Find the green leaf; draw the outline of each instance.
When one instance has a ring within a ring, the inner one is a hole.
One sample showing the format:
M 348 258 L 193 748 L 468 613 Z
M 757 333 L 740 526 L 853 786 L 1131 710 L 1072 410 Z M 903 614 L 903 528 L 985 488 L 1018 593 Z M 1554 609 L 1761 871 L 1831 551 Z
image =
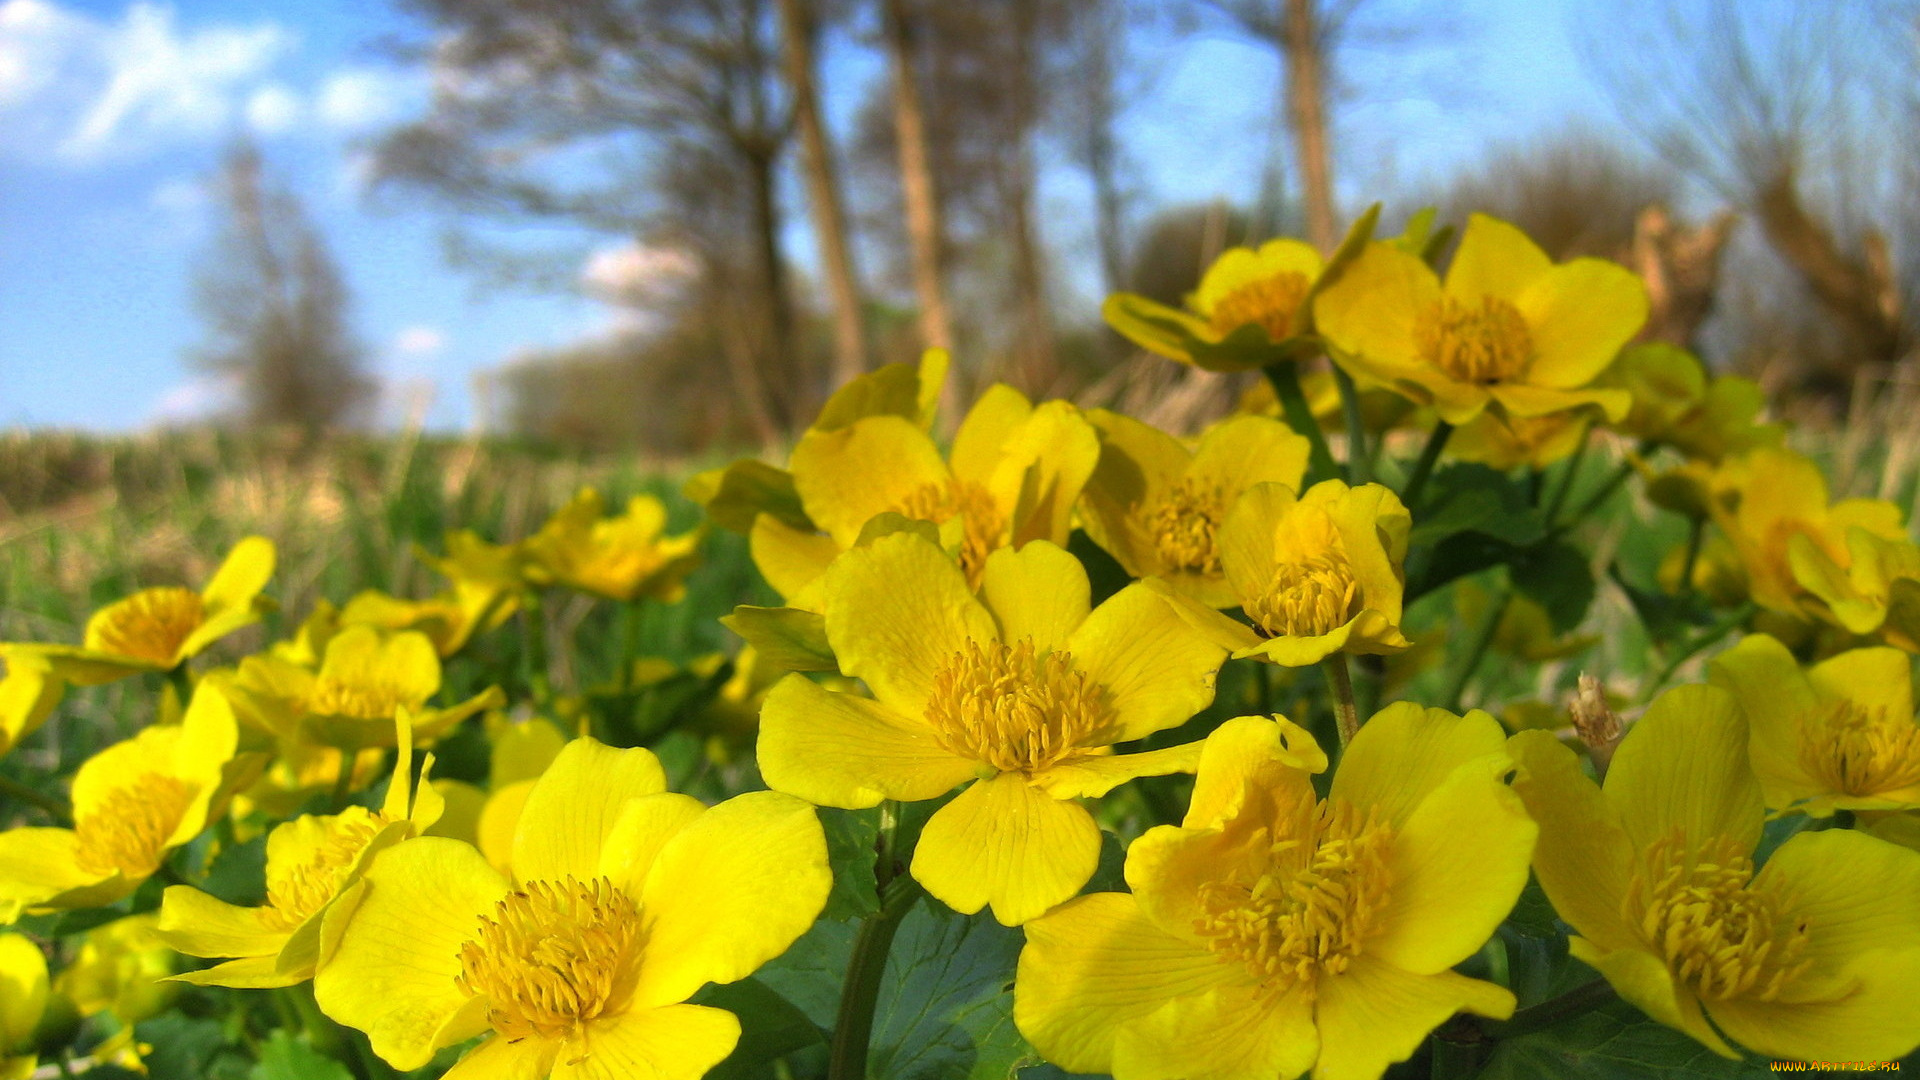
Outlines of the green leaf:
M 219 899 L 240 906 L 256 906 L 265 902 L 266 835 L 262 834 L 242 844 L 224 846 L 212 859 L 205 876 L 198 884 L 199 888 Z
M 1712 606 L 1702 594 L 1696 593 L 1685 596 L 1674 596 L 1661 591 L 1642 588 L 1627 580 L 1617 562 L 1609 566 L 1609 577 L 1624 592 L 1653 642 L 1663 647 L 1681 640 L 1692 627 L 1709 625 L 1713 620 Z
M 302 1039 L 297 1038 L 285 1030 L 276 1030 L 261 1048 L 259 1061 L 249 1073 L 250 1080 L 353 1080 L 352 1073 L 341 1063 L 320 1053 Z
M 961 916 L 930 899 L 917 906 L 904 921 L 894 942 L 880 990 L 869 1057 L 869 1076 L 889 1080 L 946 1080 L 958 1077 L 987 1080 L 1013 1076 L 1020 1066 L 1038 1060 L 1012 1023 L 1012 990 L 1015 966 L 1024 937 L 1018 929 L 1002 926 L 989 915 Z
M 762 660 L 776 667 L 791 671 L 838 671 L 838 664 L 825 633 L 823 616 L 818 613 L 783 607 L 776 608 L 741 605 L 718 621 L 754 646 Z
M 1462 532 L 1478 533 L 1515 546 L 1527 546 L 1546 536 L 1547 525 L 1539 510 L 1531 505 L 1526 486 L 1508 475 L 1481 464 L 1457 463 L 1432 475 L 1424 510 L 1411 531 L 1410 544 L 1430 544 Z
M 1620 1002 L 1563 1022 L 1547 1030 L 1499 1042 L 1480 1076 L 1481 1080 L 1537 1080 L 1543 1076 L 1562 1080 L 1669 1080 L 1675 1078 L 1722 1080 L 1773 1075 L 1760 1060 L 1727 1061 L 1685 1035 L 1650 1020 L 1630 1006 Z
M 213 1070 L 215 1061 L 223 1055 L 228 1041 L 224 1027 L 217 1019 L 191 1018 L 174 1011 L 136 1025 L 137 1040 L 154 1047 L 145 1060 L 151 1080 L 199 1080 Z
M 1588 559 L 1582 552 L 1562 540 L 1533 546 L 1517 552 L 1510 563 L 1510 579 L 1518 590 L 1544 607 L 1555 633 L 1566 633 L 1581 624 L 1595 594 L 1595 582 Z
M 796 529 L 812 532 L 815 527 L 803 508 L 790 473 L 756 460 L 742 458 L 721 469 L 697 474 L 685 484 L 685 494 L 694 501 L 704 505 L 709 517 L 724 528 L 743 534 L 749 532 L 758 513 L 767 513 Z
M 891 363 L 853 379 L 834 393 L 822 407 L 810 428 L 817 431 L 835 431 L 868 417 L 886 415 L 897 416 L 919 424 L 921 415 L 921 377 L 917 366 L 904 363 Z
M 693 999 L 693 1003 L 726 1010 L 738 1017 L 742 1027 L 740 1040 L 731 1054 L 706 1074 L 707 1080 L 742 1080 L 755 1075 L 766 1064 L 805 1048 L 825 1041 L 825 1032 L 802 1011 L 756 978 L 748 978 L 731 984 L 707 987 Z
M 826 836 L 834 884 L 822 917 L 842 921 L 867 917 L 878 912 L 880 905 L 875 881 L 876 843 L 878 837 L 879 809 L 853 810 L 822 808 L 819 813 Z

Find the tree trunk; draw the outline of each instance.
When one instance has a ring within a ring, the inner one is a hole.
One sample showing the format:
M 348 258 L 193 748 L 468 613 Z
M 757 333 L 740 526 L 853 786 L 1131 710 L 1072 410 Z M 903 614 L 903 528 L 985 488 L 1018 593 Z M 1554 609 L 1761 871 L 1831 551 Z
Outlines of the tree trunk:
M 1842 251 L 1829 229 L 1807 212 L 1798 195 L 1796 179 L 1791 172 L 1785 172 L 1760 190 L 1756 203 L 1757 216 L 1769 241 L 1805 281 L 1820 303 L 1852 332 L 1871 361 L 1896 361 L 1906 345 L 1907 333 L 1897 288 L 1886 254 L 1884 239 L 1870 232 L 1864 241 L 1865 259 L 1853 260 Z
M 913 28 L 904 0 L 881 0 L 883 35 L 893 77 L 892 94 L 903 198 L 908 232 L 912 248 L 913 277 L 920 306 L 919 323 L 925 347 L 951 349 L 952 329 L 941 270 L 944 228 L 929 159 L 925 115 L 920 98 L 912 38 Z
M 1285 6 L 1282 45 L 1285 55 L 1288 110 L 1301 170 L 1309 241 L 1324 254 L 1331 253 L 1338 241 L 1333 198 L 1325 96 L 1324 58 L 1313 0 L 1282 0 Z
M 760 369 L 765 414 L 776 428 L 790 430 L 796 393 L 802 376 L 793 346 L 793 311 L 786 283 L 786 269 L 780 236 L 781 224 L 776 186 L 778 178 L 772 154 L 753 154 L 748 161 L 752 188 L 755 234 L 763 299 L 766 336 Z
M 833 382 L 841 386 L 865 371 L 870 366 L 862 315 L 862 299 L 832 152 L 819 103 L 814 50 L 816 31 L 807 0 L 780 0 L 785 66 L 802 146 L 802 158 L 813 226 L 834 310 L 835 346 Z
M 1015 279 L 1021 323 L 1017 351 L 1021 379 L 1035 396 L 1049 392 L 1059 373 L 1056 366 L 1044 253 L 1035 219 L 1037 178 L 1032 146 L 1037 120 L 1039 94 L 1035 37 L 1038 31 L 1036 0 L 1016 0 L 1012 62 L 1008 75 L 1013 87 L 1012 126 L 1005 134 L 1009 141 L 1002 189 L 1013 246 Z

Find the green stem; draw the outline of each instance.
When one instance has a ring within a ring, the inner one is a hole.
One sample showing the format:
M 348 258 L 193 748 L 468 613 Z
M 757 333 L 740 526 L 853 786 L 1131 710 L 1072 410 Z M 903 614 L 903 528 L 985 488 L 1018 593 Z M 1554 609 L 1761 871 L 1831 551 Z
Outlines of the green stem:
M 884 891 L 880 911 L 864 920 L 854 944 L 829 1051 L 828 1080 L 866 1080 L 868 1051 L 877 999 L 891 944 L 900 925 L 922 892 L 909 875 L 894 879 Z M 890 852 L 882 852 L 883 859 L 890 857 Z
M 1616 996 L 1610 984 L 1604 979 L 1596 979 L 1548 1001 L 1517 1011 L 1507 1022 L 1487 1024 L 1488 1032 L 1498 1039 L 1513 1038 L 1543 1030 L 1564 1021 L 1584 1014 L 1613 1001 Z
M 1489 649 L 1512 596 L 1511 589 L 1503 589 L 1490 604 L 1486 620 L 1461 668 L 1457 673 L 1446 698 L 1445 709 L 1458 713 L 1467 688 Z
M 1347 659 L 1344 652 L 1335 652 L 1322 662 L 1333 692 L 1331 696 L 1338 727 L 1340 744 L 1343 750 L 1357 734 L 1360 724 Z
M 174 689 L 179 707 L 184 711 L 192 697 L 192 679 L 184 661 L 168 671 L 166 677 Z
M 1655 679 L 1642 693 L 1642 698 L 1649 697 L 1660 689 L 1677 671 L 1685 663 L 1700 652 L 1721 640 L 1751 617 L 1757 608 L 1750 600 L 1716 623 L 1694 639 L 1658 673 Z
M 337 751 L 339 759 L 336 778 L 331 797 L 332 814 L 340 814 L 347 806 L 351 798 L 355 761 L 355 756 L 343 748 Z
M 1563 468 L 1547 506 L 1544 519 L 1550 522 L 1558 516 L 1577 478 L 1585 456 L 1591 441 L 1591 425 L 1589 424 L 1583 433 L 1581 440 Z
M 1310 444 L 1309 477 L 1313 479 L 1343 478 L 1345 474 L 1332 457 L 1324 435 L 1307 402 L 1300 384 L 1297 363 L 1291 360 L 1274 363 L 1266 367 L 1264 372 L 1275 392 L 1289 426 L 1308 439 Z
M 1347 461 L 1351 483 L 1356 486 L 1370 482 L 1370 457 L 1367 453 L 1365 431 L 1361 413 L 1359 391 L 1350 375 L 1338 364 L 1330 361 L 1334 377 L 1341 396 L 1347 437 Z
M 0 796 L 24 804 L 34 806 L 44 811 L 58 824 L 65 825 L 71 822 L 71 808 L 63 801 L 0 775 Z
M 1550 527 L 1549 536 L 1556 538 L 1577 525 L 1605 503 L 1634 471 L 1631 462 L 1623 462 L 1598 490 L 1593 493 L 1570 517 Z
M 1477 1025 L 1464 1017 L 1437 1030 L 1431 1036 L 1430 1080 L 1468 1080 L 1479 1073 L 1484 1037 Z
M 526 681 L 538 706 L 545 707 L 551 700 L 551 690 L 543 602 L 539 594 L 530 592 L 522 602 L 521 623 L 524 643 L 523 660 Z
M 1694 516 L 1690 521 L 1690 527 L 1680 580 L 1678 595 L 1682 597 L 1690 596 L 1694 590 L 1693 580 L 1696 564 L 1701 550 L 1704 532 L 1704 518 Z
M 1454 426 L 1442 420 L 1437 422 L 1402 492 L 1402 501 L 1409 511 L 1416 513 L 1421 495 L 1439 457 L 1454 430 Z
M 620 654 L 620 668 L 617 685 L 623 694 L 632 691 L 635 665 L 640 644 L 641 625 L 645 610 L 638 599 L 624 603 L 621 618 Z

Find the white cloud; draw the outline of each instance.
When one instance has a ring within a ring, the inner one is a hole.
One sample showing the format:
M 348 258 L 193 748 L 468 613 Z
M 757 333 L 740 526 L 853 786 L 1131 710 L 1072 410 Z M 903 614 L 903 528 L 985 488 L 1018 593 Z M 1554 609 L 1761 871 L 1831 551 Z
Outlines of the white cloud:
M 442 351 L 446 345 L 446 337 L 438 328 L 424 325 L 414 325 L 401 330 L 393 340 L 392 349 L 396 354 L 412 357 L 430 357 Z
M 278 136 L 291 130 L 300 122 L 304 110 L 299 97 L 283 84 L 274 83 L 258 89 L 249 97 L 246 107 L 246 118 L 249 127 L 258 134 L 265 136 Z
M 321 122 L 337 132 L 356 133 L 380 126 L 396 118 L 417 91 L 410 81 L 393 72 L 370 68 L 351 68 L 331 74 L 318 89 L 315 111 Z
M 590 294 L 608 303 L 628 307 L 647 307 L 662 300 L 690 278 L 697 269 L 692 256 L 678 249 L 629 243 L 598 249 L 589 256 L 582 268 L 579 279 Z
M 149 412 L 148 425 L 161 427 L 190 425 L 229 411 L 239 402 L 239 381 L 234 376 L 202 376 L 175 386 L 162 393 Z
M 33 98 L 58 78 L 81 42 L 94 30 L 91 20 L 68 13 L 46 0 L 8 0 L 0 5 L 0 110 Z

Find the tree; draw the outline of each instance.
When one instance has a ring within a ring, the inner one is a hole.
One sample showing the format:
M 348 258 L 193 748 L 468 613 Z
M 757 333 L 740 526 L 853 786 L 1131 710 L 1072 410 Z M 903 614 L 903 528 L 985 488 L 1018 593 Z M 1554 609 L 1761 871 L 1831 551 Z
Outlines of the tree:
M 891 112 L 906 230 L 911 245 L 914 288 L 919 302 L 921 334 L 925 347 L 952 349 L 953 333 L 942 270 L 946 237 L 940 200 L 931 161 L 926 111 L 922 103 L 916 44 L 918 26 L 907 0 L 880 0 L 882 37 L 889 64 Z
M 348 326 L 348 291 L 329 248 L 294 196 L 268 179 L 258 148 L 243 139 L 229 150 L 218 180 L 218 204 L 223 215 L 222 229 L 195 282 L 198 304 L 207 324 L 207 339 L 195 358 L 200 366 L 236 381 L 243 420 L 252 425 L 291 427 L 310 434 L 354 420 L 370 398 L 374 386 L 362 368 L 363 352 Z

